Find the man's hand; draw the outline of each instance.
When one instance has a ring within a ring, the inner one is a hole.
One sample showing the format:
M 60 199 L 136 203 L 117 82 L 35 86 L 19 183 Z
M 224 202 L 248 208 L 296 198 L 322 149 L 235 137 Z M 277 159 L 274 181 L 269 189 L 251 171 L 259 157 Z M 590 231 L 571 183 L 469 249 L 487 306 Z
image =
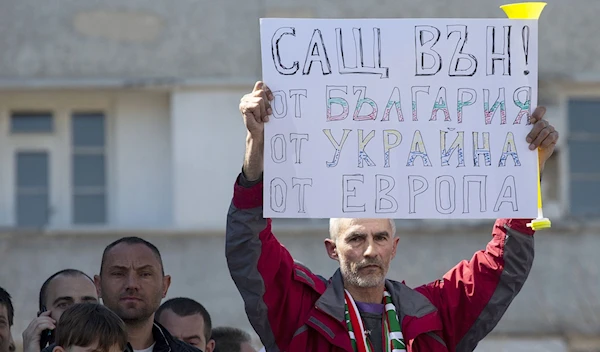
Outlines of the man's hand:
M 530 143 L 529 147 L 530 151 L 539 148 L 539 160 L 540 174 L 543 170 L 546 162 L 553 153 L 556 144 L 558 140 L 559 135 L 553 126 L 548 123 L 548 121 L 543 119 L 543 117 L 546 112 L 546 108 L 542 107 L 537 107 L 530 118 L 529 122 L 533 125 L 532 129 L 526 138 L 527 142 Z
M 269 121 L 268 115 L 273 114 L 270 103 L 273 99 L 273 95 L 269 88 L 262 82 L 257 81 L 252 92 L 243 96 L 240 103 L 239 108 L 244 120 L 248 133 L 246 141 L 246 151 L 243 168 L 243 172 L 247 179 L 251 181 L 258 180 L 263 172 L 263 167 L 264 157 L 263 153 L 264 143 L 264 123 Z
M 50 317 L 50 311 L 44 312 L 38 317 L 33 320 L 22 334 L 23 340 L 23 352 L 40 352 L 40 342 L 42 330 L 43 331 L 47 329 L 54 330 L 56 326 L 56 321 Z
M 272 114 L 270 103 L 273 99 L 273 95 L 269 88 L 262 82 L 257 81 L 252 92 L 243 96 L 240 103 L 239 108 L 242 115 L 250 137 L 258 141 L 264 139 L 264 123 L 268 121 L 268 115 Z

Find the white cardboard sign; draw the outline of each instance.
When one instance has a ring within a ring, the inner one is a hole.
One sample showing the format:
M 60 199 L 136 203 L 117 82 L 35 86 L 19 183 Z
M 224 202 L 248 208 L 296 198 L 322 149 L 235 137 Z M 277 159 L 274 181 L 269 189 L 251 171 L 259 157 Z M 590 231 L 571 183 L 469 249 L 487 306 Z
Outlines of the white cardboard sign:
M 537 215 L 537 153 L 529 150 L 526 136 L 532 128 L 527 119 L 537 104 L 537 21 L 495 19 L 261 19 L 261 40 L 263 80 L 274 93 L 273 113 L 265 128 L 264 213 L 266 217 L 305 218 L 353 217 L 398 218 L 531 218 Z

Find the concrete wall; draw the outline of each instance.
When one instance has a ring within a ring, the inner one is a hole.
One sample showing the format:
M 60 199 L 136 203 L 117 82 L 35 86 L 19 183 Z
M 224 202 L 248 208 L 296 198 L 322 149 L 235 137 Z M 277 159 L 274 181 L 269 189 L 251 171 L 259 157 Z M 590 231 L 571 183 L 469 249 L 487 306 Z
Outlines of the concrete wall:
M 239 100 L 249 87 L 244 90 L 236 89 L 188 90 L 176 91 L 171 95 L 172 117 L 172 137 L 173 149 L 172 164 L 174 188 L 174 227 L 181 230 L 192 229 L 203 229 L 207 231 L 222 231 L 232 191 L 231 187 L 241 169 L 245 144 L 245 128 L 238 109 Z
M 115 96 L 115 116 L 113 126 L 110 132 L 114 142 L 112 146 L 114 152 L 110 161 L 114 167 L 111 173 L 113 184 L 110 196 L 112 208 L 112 226 L 120 228 L 162 228 L 169 227 L 173 224 L 172 204 L 172 171 L 171 167 L 172 154 L 171 131 L 171 120 L 169 108 L 169 97 L 168 93 L 150 92 L 123 92 Z
M 378 1 L 338 0 L 329 1 L 233 0 L 182 0 L 167 2 L 160 0 L 116 0 L 94 1 L 63 0 L 57 2 L 37 0 L 3 1 L 0 6 L 0 32 L 4 34 L 0 39 L 0 85 L 26 84 L 31 80 L 100 79 L 122 79 L 134 85 L 140 77 L 166 80 L 193 79 L 209 82 L 237 81 L 260 76 L 259 17 L 372 18 L 418 18 L 453 17 L 504 18 L 504 14 L 497 6 L 508 2 L 504 0 L 467 0 L 445 1 L 382 0 Z M 596 58 L 600 53 L 600 23 L 596 20 L 600 5 L 597 0 L 550 1 L 540 21 L 540 66 L 542 79 L 552 76 L 569 77 L 580 76 L 589 79 L 598 79 L 600 63 Z
M 555 346 L 542 349 L 532 349 L 528 351 L 563 351 L 559 347 L 572 336 L 584 336 L 572 340 L 581 344 L 586 338 L 600 335 L 600 282 L 596 279 L 600 273 L 600 263 L 597 259 L 597 250 L 600 246 L 600 227 L 555 228 L 536 234 L 536 259 L 530 276 L 520 295 L 516 298 L 493 333 L 497 339 L 487 339 L 492 345 L 484 351 L 501 351 L 510 348 L 511 341 L 502 336 L 552 336 L 563 340 L 554 342 L 548 338 L 532 339 L 525 346 Z M 66 267 L 76 267 L 90 274 L 98 273 L 102 249 L 119 235 L 62 235 L 10 234 L 5 233 L 0 236 L 0 285 L 8 290 L 15 298 L 16 315 L 14 334 L 17 339 L 36 311 L 36 297 L 41 284 L 51 273 Z M 228 273 L 224 256 L 224 238 L 222 233 L 213 236 L 165 234 L 145 237 L 158 246 L 163 255 L 166 272 L 172 275 L 173 281 L 168 297 L 187 296 L 197 299 L 208 307 L 216 325 L 232 325 L 251 330 L 244 313 L 241 299 Z M 484 247 L 489 238 L 491 226 L 464 228 L 455 227 L 442 231 L 427 231 L 417 228 L 412 230 L 400 229 L 401 238 L 398 256 L 393 262 L 389 277 L 398 280 L 405 280 L 408 285 L 413 287 L 436 279 L 461 260 L 470 258 L 475 251 Z M 337 264 L 326 256 L 322 242 L 325 233 L 278 231 L 282 227 L 275 223 L 275 230 L 281 234 L 281 240 L 296 258 L 306 264 L 314 271 L 327 276 L 335 270 Z

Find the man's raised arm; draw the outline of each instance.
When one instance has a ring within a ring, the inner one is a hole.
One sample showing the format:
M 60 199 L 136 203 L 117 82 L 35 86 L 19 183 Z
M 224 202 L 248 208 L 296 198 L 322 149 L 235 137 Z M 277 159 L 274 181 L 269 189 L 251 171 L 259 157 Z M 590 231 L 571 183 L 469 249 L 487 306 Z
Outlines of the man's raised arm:
M 294 324 L 300 322 L 303 314 L 309 312 L 312 306 L 303 306 L 302 296 L 311 291 L 310 286 L 302 282 L 307 278 L 314 278 L 315 284 L 322 284 L 312 273 L 296 265 L 290 254 L 273 235 L 271 231 L 271 219 L 263 219 L 263 184 L 262 179 L 263 163 L 264 125 L 271 111 L 269 101 L 273 98 L 269 89 L 261 82 L 257 82 L 252 93 L 246 95 L 241 99 L 240 107 L 248 132 L 245 157 L 242 172 L 238 177 L 234 186 L 234 196 L 228 213 L 226 235 L 226 256 L 230 273 L 244 301 L 246 312 L 251 323 L 267 349 L 284 349 L 292 338 L 297 328 Z M 304 272 L 298 274 L 299 269 Z
M 443 337 L 451 351 L 473 351 L 477 345 L 498 323 L 511 303 L 523 286 L 532 267 L 534 256 L 534 231 L 526 225 L 531 219 L 497 219 L 492 232 L 492 239 L 484 250 L 476 252 L 470 261 L 463 261 L 447 272 L 442 279 L 416 289 L 429 298 L 439 310 L 443 323 Z M 531 150 L 539 149 L 540 172 L 543 170 L 546 160 L 552 155 L 559 134 L 543 117 L 546 109 L 538 108 L 531 117 L 532 129 L 527 138 Z

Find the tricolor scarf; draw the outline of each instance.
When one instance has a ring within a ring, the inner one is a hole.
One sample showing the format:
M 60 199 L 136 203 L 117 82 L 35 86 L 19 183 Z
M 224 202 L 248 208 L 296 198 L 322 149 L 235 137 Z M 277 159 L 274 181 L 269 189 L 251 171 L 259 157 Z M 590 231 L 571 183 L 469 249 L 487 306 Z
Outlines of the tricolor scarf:
M 382 340 L 384 344 L 383 349 L 384 352 L 396 352 L 407 351 L 395 307 L 388 292 L 384 291 L 383 303 L 385 304 L 385 311 L 382 318 Z M 373 347 L 366 336 L 363 322 L 357 307 L 352 297 L 349 292 L 345 289 L 345 317 L 352 345 L 355 352 L 374 352 Z M 354 333 L 358 331 L 361 333 Z

